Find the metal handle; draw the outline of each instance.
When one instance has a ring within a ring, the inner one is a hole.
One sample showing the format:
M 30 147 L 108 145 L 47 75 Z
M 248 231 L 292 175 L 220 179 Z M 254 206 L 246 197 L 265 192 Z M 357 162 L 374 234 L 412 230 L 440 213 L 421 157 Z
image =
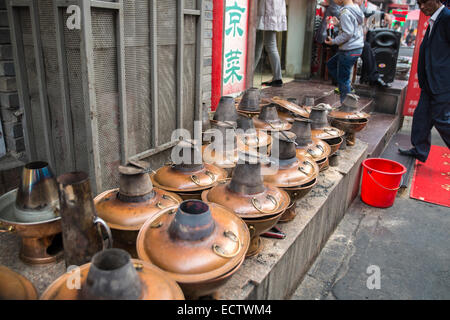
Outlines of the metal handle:
M 201 186 L 199 178 L 194 174 L 195 175 L 191 175 L 191 177 L 190 177 L 193 182 L 198 185 Z
M 254 226 L 253 225 L 249 225 L 248 228 L 249 228 L 250 238 L 253 238 L 256 233 L 256 230 Z
M 323 146 L 318 144 L 315 146 L 323 152 L 325 151 L 323 147 L 321 147 Z
M 98 225 L 99 224 L 106 230 L 107 234 L 108 244 L 107 248 L 112 248 L 113 246 L 113 240 L 111 231 L 109 227 L 105 221 L 99 217 L 96 217 L 94 220 L 94 224 Z
M 11 225 L 7 226 L 3 226 L 3 225 L 4 224 L 0 223 L 0 233 L 12 233 L 16 231 L 15 226 Z M 3 227 L 5 228 L 2 228 Z
M 217 181 L 216 180 L 216 178 L 215 174 L 208 170 L 206 170 L 205 173 L 212 181 L 213 182 Z
M 179 204 L 179 201 L 170 195 L 166 194 L 165 194 L 161 197 L 166 200 L 170 200 L 176 204 Z M 171 205 L 166 206 L 162 205 L 161 201 L 158 201 L 156 205 L 161 210 L 169 207 Z
M 375 183 L 380 187 L 386 190 L 392 191 L 396 191 L 400 189 L 402 184 L 403 176 L 402 176 L 399 187 L 391 189 L 392 188 L 389 188 L 385 187 L 375 180 L 376 179 L 372 176 L 371 172 L 367 171 L 368 174 Z
M 260 203 L 259 205 L 259 200 L 253 197 L 251 201 L 253 206 L 260 212 L 264 214 L 269 214 L 274 212 L 278 207 L 278 202 L 275 197 L 274 197 L 271 195 L 267 195 L 267 197 L 266 198 L 270 200 L 274 203 L 275 207 L 270 211 L 266 211 L 262 210 Z
M 217 244 L 213 244 L 212 248 L 215 254 L 219 255 L 220 257 L 227 258 L 232 258 L 236 256 L 241 250 L 242 245 L 240 240 L 238 236 L 233 232 L 229 230 L 224 231 L 224 236 L 233 241 L 238 243 L 238 247 L 236 251 L 234 253 L 228 254 L 218 245 Z
M 339 133 L 339 131 L 335 129 L 332 129 L 324 128 L 323 131 L 330 135 L 334 135 L 334 134 L 329 133 L 329 131 L 336 132 L 334 133 Z

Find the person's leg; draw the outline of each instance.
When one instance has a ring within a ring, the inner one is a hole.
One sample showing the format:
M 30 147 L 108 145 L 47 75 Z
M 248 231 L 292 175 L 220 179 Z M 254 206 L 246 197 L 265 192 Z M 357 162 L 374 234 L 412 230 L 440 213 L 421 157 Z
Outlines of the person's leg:
M 415 154 L 416 158 L 423 162 L 425 162 L 428 156 L 431 146 L 431 130 L 433 126 L 432 116 L 431 111 L 431 101 L 430 96 L 422 89 L 420 97 L 419 102 L 414 112 L 413 117 L 411 133 L 411 142 L 414 148 L 413 151 Z
M 255 52 L 255 59 L 254 64 L 255 72 L 261 58 L 263 47 L 263 31 L 259 30 L 258 29 L 256 33 Z
M 353 66 L 357 60 L 360 55 L 361 55 L 362 49 L 357 49 L 359 50 L 355 50 L 343 52 L 341 51 L 339 56 L 338 63 L 337 74 L 337 78 L 339 86 L 341 104 L 343 102 L 346 96 L 351 90 L 351 71 Z
M 337 74 L 339 55 L 340 53 L 338 52 L 328 60 L 327 65 L 328 73 L 331 78 L 336 80 L 337 82 Z
M 275 31 L 264 31 L 264 45 L 269 57 L 270 63 L 271 65 L 273 78 L 272 79 L 273 81 L 278 80 L 282 80 L 281 65 L 280 59 L 277 46 L 277 42 L 276 38 L 277 32 Z
M 450 148 L 450 94 L 446 94 L 438 97 L 431 98 L 432 114 L 433 124 L 437 130 L 444 141 L 448 148 Z

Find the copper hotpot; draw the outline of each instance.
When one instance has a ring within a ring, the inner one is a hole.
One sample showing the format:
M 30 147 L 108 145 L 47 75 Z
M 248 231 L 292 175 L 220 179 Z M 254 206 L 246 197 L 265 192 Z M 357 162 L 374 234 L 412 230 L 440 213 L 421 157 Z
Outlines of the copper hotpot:
M 149 174 L 149 164 L 141 161 L 133 161 L 127 166 L 119 166 L 120 180 L 120 188 L 108 190 L 98 195 L 94 200 L 96 210 L 99 217 L 106 221 L 112 231 L 114 242 L 114 247 L 125 249 L 133 258 L 137 258 L 136 245 L 136 239 L 139 231 L 146 220 L 157 214 L 163 209 L 176 207 L 182 200 L 177 194 L 153 187 Z
M 202 146 L 202 150 L 203 160 L 205 163 L 214 165 L 227 171 L 229 177 L 231 177 L 234 168 L 238 160 L 238 152 L 237 139 L 235 129 L 231 123 L 217 121 L 219 122 L 214 123 L 212 128 L 207 131 L 208 139 L 211 143 Z
M 190 154 L 188 163 L 182 162 L 177 164 L 173 163 L 163 166 L 151 174 L 151 179 L 154 186 L 167 191 L 177 193 L 183 199 L 201 199 L 201 192 L 212 187 L 227 177 L 227 171 L 214 165 L 201 162 L 202 156 L 198 142 L 193 140 L 179 141 L 177 146 L 183 155 Z
M 253 117 L 254 124 L 256 129 L 268 131 L 269 133 L 277 131 L 282 131 L 289 130 L 292 126 L 288 121 L 282 120 L 278 117 L 277 109 L 277 105 L 273 103 L 263 106 L 260 113 L 258 117 Z
M 249 228 L 251 237 L 251 243 L 246 256 L 251 256 L 257 254 L 261 249 L 259 236 L 263 233 L 269 230 L 277 223 L 283 213 L 289 205 L 290 200 L 289 196 L 285 191 L 270 184 L 264 183 L 261 173 L 261 162 L 264 158 L 258 154 L 240 153 L 240 160 L 236 167 L 231 181 L 221 183 L 209 190 L 202 192 L 202 200 L 206 202 L 212 202 L 220 204 L 229 209 L 244 220 L 247 224 Z
M 296 152 L 298 156 L 309 157 L 311 158 L 318 164 L 320 171 L 326 170 L 329 166 L 328 157 L 332 151 L 328 143 L 316 138 L 312 138 L 311 129 L 311 120 L 302 118 L 296 118 L 291 130 L 293 132 L 296 134 Z
M 328 124 L 327 113 L 330 107 L 322 103 L 311 108 L 310 118 L 311 122 L 311 134 L 313 138 L 321 139 L 330 145 L 331 149 L 330 156 L 334 154 L 339 148 L 343 141 L 343 137 L 345 134 L 345 132 L 337 128 L 333 127 Z
M 273 185 L 287 191 L 290 196 L 290 204 L 288 208 L 281 217 L 280 221 L 284 222 L 291 221 L 295 216 L 295 202 L 307 193 L 314 186 L 318 176 L 319 168 L 315 161 L 309 157 L 297 156 L 295 145 L 296 135 L 292 132 L 284 132 L 282 131 L 272 134 L 275 141 L 271 156 L 272 162 L 278 166 L 277 171 L 264 174 L 263 177 L 265 182 Z M 263 166 L 266 171 L 270 166 Z
M 355 142 L 355 133 L 359 132 L 367 125 L 370 115 L 357 109 L 357 102 L 359 98 L 357 95 L 352 94 L 348 94 L 340 107 L 330 112 L 328 116 L 331 124 L 335 127 L 340 129 L 346 132 L 346 139 L 347 145 L 352 146 Z
M 235 273 L 245 258 L 245 254 L 249 246 L 250 238 L 248 229 L 244 221 L 222 206 L 197 200 L 186 200 L 176 209 L 168 210 L 148 220 L 141 229 L 137 241 L 137 251 L 140 259 L 150 262 L 178 282 L 186 296 L 190 298 L 197 298 L 213 293 Z
M 22 178 L 18 189 L 12 190 L 0 197 L 0 232 L 16 233 L 20 236 L 22 244 L 19 255 L 20 259 L 27 264 L 42 264 L 53 263 L 63 257 L 63 252 L 61 234 L 61 218 L 59 215 L 60 206 L 56 181 L 50 168 L 46 162 L 38 161 L 27 163 L 22 170 Z

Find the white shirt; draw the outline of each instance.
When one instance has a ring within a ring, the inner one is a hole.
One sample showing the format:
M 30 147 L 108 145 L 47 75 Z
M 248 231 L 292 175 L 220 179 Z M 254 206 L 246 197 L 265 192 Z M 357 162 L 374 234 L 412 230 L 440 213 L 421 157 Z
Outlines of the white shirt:
M 443 10 L 445 6 L 443 5 L 441 5 L 439 9 L 436 10 L 434 14 L 430 17 L 429 21 L 430 29 L 430 33 L 431 35 L 432 28 L 437 18 L 441 12 Z

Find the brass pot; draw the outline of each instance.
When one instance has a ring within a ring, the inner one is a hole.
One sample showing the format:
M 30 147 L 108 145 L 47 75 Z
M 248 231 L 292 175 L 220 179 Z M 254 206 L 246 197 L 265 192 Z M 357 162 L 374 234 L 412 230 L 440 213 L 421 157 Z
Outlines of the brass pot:
M 281 212 L 273 216 L 255 219 L 243 219 L 249 228 L 251 240 L 250 245 L 246 254 L 246 257 L 250 257 L 260 253 L 263 248 L 260 235 L 268 231 L 278 223 L 283 214 L 285 210 L 289 206 L 285 206 L 287 207 Z
M 278 116 L 277 110 L 276 108 L 276 104 L 272 103 L 271 104 L 263 106 L 260 113 L 258 117 L 253 118 L 254 124 L 256 129 L 260 130 L 264 130 L 269 132 L 280 131 L 290 130 L 292 126 L 289 122 L 281 120 Z
M 15 213 L 15 206 L 17 194 L 17 188 L 5 194 L 0 197 L 0 232 L 4 232 L 17 233 L 20 237 L 22 243 L 19 256 L 22 261 L 28 264 L 44 264 L 53 263 L 59 260 L 63 257 L 62 241 L 60 236 L 61 232 L 61 217 L 56 217 L 47 221 L 33 222 L 21 222 L 17 217 Z
M 273 138 L 277 140 L 276 147 L 272 149 L 271 159 L 278 164 L 278 171 L 270 174 L 263 175 L 264 182 L 280 188 L 285 188 L 301 186 L 309 182 L 317 177 L 319 172 L 319 166 L 309 157 L 297 156 L 295 144 L 296 135 L 292 132 L 274 133 Z M 262 167 L 267 170 L 269 166 Z
M 251 255 L 255 253 L 255 246 L 260 245 L 259 235 L 267 231 L 276 224 L 282 214 L 289 205 L 290 200 L 289 196 L 285 191 L 270 184 L 264 183 L 261 174 L 261 156 L 254 156 L 254 158 L 246 157 L 244 162 L 237 165 L 233 176 L 229 182 L 221 183 L 209 190 L 205 190 L 202 194 L 202 200 L 206 202 L 213 202 L 222 205 L 230 210 L 240 217 L 250 226 L 255 230 L 251 234 L 251 249 L 247 252 L 247 256 Z
M 156 267 L 149 263 L 139 260 L 130 258 L 125 251 L 118 249 L 107 249 L 95 255 L 91 263 L 84 264 L 79 268 L 81 282 L 79 290 L 68 287 L 67 283 L 73 275 L 69 273 L 64 274 L 52 283 L 41 296 L 40 300 L 155 300 L 184 300 L 184 296 L 181 289 L 177 283 Z
M 200 163 L 184 163 L 184 160 L 177 164 L 171 164 L 163 166 L 151 174 L 151 179 L 154 186 L 161 189 L 179 194 L 182 198 L 187 194 L 201 194 L 202 191 L 210 188 L 227 177 L 228 174 L 225 170 L 214 165 L 201 162 L 202 156 L 200 148 L 195 141 L 181 141 L 176 147 L 183 153 L 183 157 L 190 154 L 188 161 L 196 160 L 200 159 Z
M 137 251 L 140 259 L 150 262 L 165 272 L 173 279 L 179 283 L 187 297 L 192 298 L 199 297 L 217 290 L 236 270 L 244 258 L 250 242 L 250 235 L 244 221 L 225 208 L 219 205 L 195 200 L 189 200 L 181 203 L 177 210 L 168 210 L 148 220 L 144 225 L 139 233 L 137 241 Z
M 177 194 L 153 187 L 148 171 L 150 170 L 148 163 L 141 161 L 133 161 L 127 166 L 119 166 L 120 180 L 120 188 L 105 191 L 94 198 L 95 207 L 99 217 L 106 221 L 106 222 L 111 229 L 114 240 L 114 247 L 126 250 L 133 258 L 137 258 L 136 245 L 136 239 L 139 231 L 146 220 L 157 214 L 163 209 L 176 207 L 183 201 Z
M 28 279 L 21 275 L 4 266 L 0 265 L 0 300 L 35 300 L 39 297 L 37 291 L 32 283 Z
M 368 122 L 368 118 L 350 121 L 337 119 L 333 118 L 331 122 L 333 126 L 342 130 L 346 132 L 346 136 L 347 144 L 350 145 L 354 145 L 355 141 L 355 134 L 363 129 L 364 129 Z
M 299 200 L 308 194 L 311 190 L 318 182 L 318 178 L 316 178 L 311 181 L 303 185 L 297 187 L 287 188 L 283 189 L 290 195 L 291 202 L 289 206 L 283 214 L 279 222 L 283 222 L 283 223 L 292 221 L 296 216 L 296 201 Z
M 297 118 L 292 127 L 291 131 L 295 133 L 297 137 L 296 139 L 297 147 L 296 145 L 297 156 L 308 156 L 312 158 L 318 164 L 320 169 L 324 168 L 323 164 L 326 163 L 331 151 L 330 146 L 325 142 L 321 140 L 316 138 L 312 138 L 311 125 L 311 120 L 307 119 L 303 119 Z

